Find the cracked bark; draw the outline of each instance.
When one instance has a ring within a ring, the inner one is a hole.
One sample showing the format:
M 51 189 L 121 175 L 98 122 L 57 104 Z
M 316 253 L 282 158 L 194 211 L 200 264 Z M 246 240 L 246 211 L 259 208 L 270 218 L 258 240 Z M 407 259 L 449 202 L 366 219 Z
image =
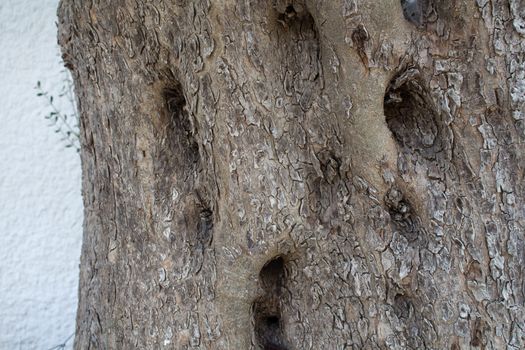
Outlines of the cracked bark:
M 516 349 L 525 348 L 524 284 L 524 235 L 525 45 L 525 6 L 518 0 L 386 1 L 341 0 L 204 1 L 84 1 L 62 0 L 59 9 L 59 40 L 67 67 L 72 71 L 81 114 L 83 181 L 85 217 L 75 348 L 80 349 Z

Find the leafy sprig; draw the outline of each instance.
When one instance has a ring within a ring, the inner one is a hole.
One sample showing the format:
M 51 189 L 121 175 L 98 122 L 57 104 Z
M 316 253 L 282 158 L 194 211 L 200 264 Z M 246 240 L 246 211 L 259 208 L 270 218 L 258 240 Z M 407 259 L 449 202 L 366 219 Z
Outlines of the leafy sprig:
M 78 153 L 80 149 L 79 118 L 76 106 L 73 88 L 73 83 L 69 74 L 65 70 L 61 72 L 64 74 L 61 90 L 57 96 L 60 100 L 66 100 L 72 107 L 72 113 L 68 114 L 61 111 L 57 105 L 56 100 L 49 90 L 45 89 L 40 81 L 37 81 L 35 88 L 37 92 L 35 96 L 45 99 L 49 109 L 49 112 L 43 117 L 50 122 L 50 127 L 53 127 L 55 133 L 60 135 L 61 139 L 60 140 L 65 143 L 65 148 L 74 148 Z

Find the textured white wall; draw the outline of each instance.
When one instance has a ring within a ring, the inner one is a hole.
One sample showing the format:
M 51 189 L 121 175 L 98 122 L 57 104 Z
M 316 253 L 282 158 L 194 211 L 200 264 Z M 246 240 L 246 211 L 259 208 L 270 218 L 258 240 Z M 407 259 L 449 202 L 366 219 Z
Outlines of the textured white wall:
M 60 343 L 74 332 L 82 219 L 82 205 L 80 191 L 80 166 L 78 156 L 73 149 L 66 149 L 58 136 L 43 117 L 48 110 L 43 100 L 35 96 L 34 86 L 37 80 L 41 80 L 45 87 L 60 89 L 62 77 L 56 40 L 56 9 L 58 0 L 0 0 L 0 257 L 0 349 L 48 349 Z

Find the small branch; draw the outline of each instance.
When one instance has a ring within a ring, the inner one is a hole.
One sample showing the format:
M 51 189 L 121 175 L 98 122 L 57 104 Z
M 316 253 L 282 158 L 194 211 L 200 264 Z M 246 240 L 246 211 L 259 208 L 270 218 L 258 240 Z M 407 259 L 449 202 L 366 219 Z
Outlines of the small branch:
M 76 333 L 73 333 L 70 335 L 60 344 L 48 349 L 49 350 L 51 350 L 64 349 L 69 341 L 70 340 L 72 339 L 75 334 Z
M 80 148 L 79 118 L 74 97 L 72 81 L 68 74 L 63 80 L 64 85 L 62 87 L 62 92 L 57 96 L 61 97 L 65 96 L 72 106 L 73 112 L 68 121 L 68 115 L 60 111 L 54 101 L 54 96 L 47 91 L 43 89 L 40 81 L 38 81 L 35 88 L 37 92 L 36 96 L 45 98 L 48 105 L 51 109 L 51 112 L 44 117 L 50 120 L 55 129 L 55 133 L 59 133 L 61 136 L 61 140 L 66 142 L 66 148 L 73 147 L 79 152 Z M 70 121 L 72 116 L 76 125 L 72 125 Z

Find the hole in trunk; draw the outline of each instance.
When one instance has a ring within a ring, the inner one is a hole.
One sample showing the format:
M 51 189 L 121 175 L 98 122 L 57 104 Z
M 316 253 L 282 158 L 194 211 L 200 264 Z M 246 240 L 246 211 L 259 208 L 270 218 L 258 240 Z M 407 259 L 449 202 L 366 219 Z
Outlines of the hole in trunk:
M 409 68 L 393 78 L 387 88 L 384 99 L 384 110 L 385 120 L 398 146 L 398 170 L 404 181 L 416 184 L 421 173 L 425 171 L 428 179 L 433 185 L 438 186 L 436 180 L 443 179 L 450 166 L 450 148 L 452 144 L 449 131 L 433 100 L 428 87 L 417 68 Z M 393 223 L 398 231 L 410 241 L 414 241 L 426 231 L 418 214 L 427 208 L 427 201 L 417 193 L 411 192 L 402 193 L 400 189 L 392 188 L 386 196 L 385 201 Z M 436 206 L 429 209 L 437 212 L 441 203 L 436 200 Z
M 288 16 L 293 16 L 297 15 L 297 11 L 296 13 L 295 9 L 293 5 L 289 5 L 289 7 L 288 5 L 285 11 L 285 14 Z
M 412 311 L 413 313 L 413 308 L 411 300 L 406 296 L 401 294 L 397 294 L 394 299 L 393 307 L 396 314 L 400 319 L 408 320 L 410 318 Z
M 387 89 L 384 100 L 384 113 L 386 118 L 386 122 L 394 137 L 404 153 L 417 153 L 429 160 L 436 160 L 436 154 L 442 151 L 442 143 L 440 139 L 440 129 L 438 125 L 438 115 L 435 107 L 429 92 L 425 87 L 419 76 L 419 71 L 414 68 L 407 70 L 393 79 L 390 83 Z
M 280 302 L 285 274 L 284 261 L 282 257 L 277 257 L 266 264 L 262 269 L 260 273 L 260 280 L 262 291 L 262 296 L 255 301 L 253 307 L 254 316 L 255 336 L 258 346 L 264 350 L 284 350 L 288 349 L 287 343 L 284 338 L 283 327 L 281 320 Z
M 428 7 L 427 0 L 401 0 L 401 3 L 405 19 L 410 22 L 419 27 L 423 26 L 425 18 L 425 11 Z

